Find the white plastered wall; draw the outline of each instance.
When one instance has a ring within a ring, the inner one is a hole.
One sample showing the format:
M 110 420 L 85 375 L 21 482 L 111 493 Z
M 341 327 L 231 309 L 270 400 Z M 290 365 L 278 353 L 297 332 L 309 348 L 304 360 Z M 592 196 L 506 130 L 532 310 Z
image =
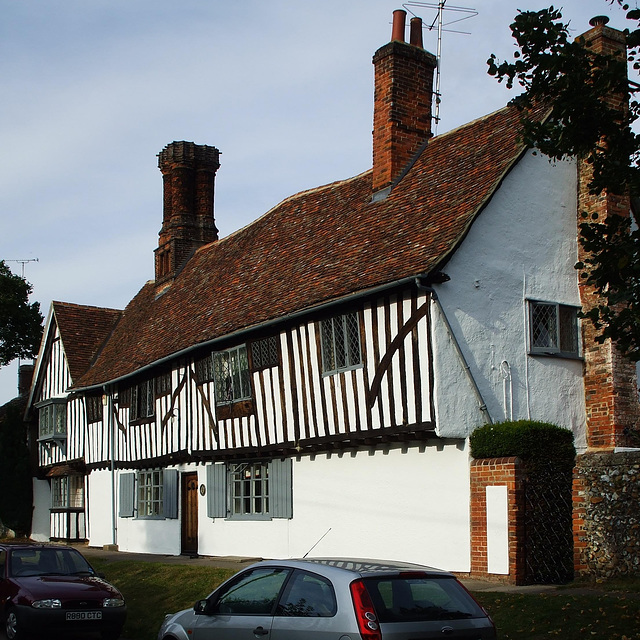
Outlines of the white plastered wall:
M 51 496 L 50 483 L 46 480 L 40 480 L 33 477 L 33 511 L 31 533 L 31 539 L 40 542 L 49 541 L 50 537 L 50 518 Z
M 460 247 L 443 269 L 452 280 L 436 287 L 439 298 L 493 420 L 530 419 L 552 422 L 573 430 L 578 448 L 585 446 L 585 407 L 581 360 L 527 355 L 528 319 L 525 298 L 579 306 L 578 276 L 574 266 L 577 260 L 576 166 L 573 161 L 550 162 L 539 154 L 528 152 L 510 173 L 474 224 Z M 436 412 L 439 434 L 446 437 L 465 436 L 485 421 L 438 311 L 434 309 L 434 340 Z
M 112 472 L 108 470 L 94 470 L 88 475 L 87 482 L 87 533 L 90 546 L 101 547 L 114 543 L 113 521 L 112 516 L 113 511 L 112 498 Z
M 293 519 L 253 522 L 206 518 L 206 500 L 200 502 L 200 553 L 207 555 L 248 555 L 267 558 L 304 556 L 317 543 L 310 555 L 370 557 L 421 562 L 455 571 L 469 571 L 469 488 L 468 453 L 462 441 L 431 443 L 425 447 L 395 448 L 373 453 L 366 451 L 299 458 L 293 464 Z M 200 467 L 201 482 L 205 480 L 204 468 Z

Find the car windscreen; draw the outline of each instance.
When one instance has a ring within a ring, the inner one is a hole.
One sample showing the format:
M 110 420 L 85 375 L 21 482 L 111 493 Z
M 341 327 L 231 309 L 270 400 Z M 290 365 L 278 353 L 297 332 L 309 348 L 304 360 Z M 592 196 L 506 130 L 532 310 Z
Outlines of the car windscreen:
M 32 548 L 34 549 L 14 549 L 11 554 L 9 567 L 11 575 L 15 577 L 22 577 L 52 575 L 70 575 L 93 574 L 94 572 L 81 554 L 72 549 Z
M 365 578 L 364 582 L 371 597 L 381 623 L 396 622 L 468 619 L 485 617 L 485 613 L 454 577 L 434 577 L 426 574 L 418 575 L 406 575 Z

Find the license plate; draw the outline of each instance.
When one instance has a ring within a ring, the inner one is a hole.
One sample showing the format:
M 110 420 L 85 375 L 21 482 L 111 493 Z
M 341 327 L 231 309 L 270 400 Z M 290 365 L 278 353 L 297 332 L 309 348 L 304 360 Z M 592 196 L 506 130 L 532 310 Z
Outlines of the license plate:
M 102 619 L 102 611 L 82 611 L 78 612 L 66 612 L 66 621 L 79 621 L 94 620 L 98 620 Z

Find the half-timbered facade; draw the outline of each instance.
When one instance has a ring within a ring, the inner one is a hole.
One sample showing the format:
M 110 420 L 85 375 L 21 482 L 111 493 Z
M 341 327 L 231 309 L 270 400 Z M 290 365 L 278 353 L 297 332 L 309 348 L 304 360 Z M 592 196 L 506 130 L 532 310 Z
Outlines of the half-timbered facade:
M 510 106 L 441 136 L 430 136 L 433 56 L 424 50 L 414 28 L 411 43 L 403 42 L 402 11 L 394 14 L 394 39 L 375 54 L 374 167 L 358 176 L 293 195 L 243 229 L 219 240 L 213 217 L 213 186 L 220 159 L 217 148 L 175 141 L 158 154 L 164 185 L 164 212 L 155 259 L 155 280 L 148 282 L 122 312 L 53 303 L 31 391 L 30 411 L 39 421 L 34 537 L 88 540 L 91 545 L 117 545 L 120 550 L 175 554 L 293 556 L 308 553 L 387 557 L 420 561 L 457 571 L 470 571 L 470 432 L 489 421 L 523 418 L 551 421 L 573 430 L 579 449 L 587 447 L 588 427 L 583 373 L 584 353 L 578 314 L 582 298 L 574 265 L 577 259 L 578 163 L 572 160 L 553 162 L 522 146 L 518 136 L 520 113 Z M 500 566 L 504 547 L 496 546 L 492 566 Z

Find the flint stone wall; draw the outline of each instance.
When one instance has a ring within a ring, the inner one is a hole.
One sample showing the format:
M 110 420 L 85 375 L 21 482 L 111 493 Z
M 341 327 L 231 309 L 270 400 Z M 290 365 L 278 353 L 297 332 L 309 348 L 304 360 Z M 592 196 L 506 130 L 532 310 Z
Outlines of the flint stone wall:
M 574 473 L 574 531 L 575 563 L 577 572 L 599 578 L 608 578 L 625 575 L 640 575 L 640 451 L 617 453 L 587 453 L 577 457 Z

